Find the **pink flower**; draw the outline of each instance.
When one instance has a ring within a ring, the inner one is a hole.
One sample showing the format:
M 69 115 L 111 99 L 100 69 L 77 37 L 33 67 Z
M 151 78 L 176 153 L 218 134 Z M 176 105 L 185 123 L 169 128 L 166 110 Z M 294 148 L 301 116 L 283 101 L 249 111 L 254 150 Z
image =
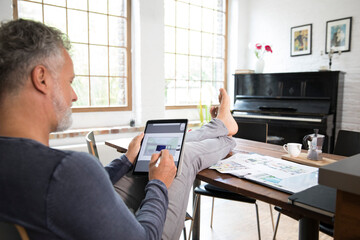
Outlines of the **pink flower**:
M 262 59 L 263 58 L 265 53 L 268 52 L 272 53 L 273 52 L 271 47 L 272 46 L 259 43 L 257 43 L 255 44 L 255 48 L 252 46 L 254 46 L 253 44 L 249 44 L 249 48 L 254 51 L 255 54 L 258 59 Z M 264 49 L 263 47 L 264 45 Z
M 265 48 L 265 50 L 272 53 L 272 50 L 270 46 L 268 45 L 266 45 Z

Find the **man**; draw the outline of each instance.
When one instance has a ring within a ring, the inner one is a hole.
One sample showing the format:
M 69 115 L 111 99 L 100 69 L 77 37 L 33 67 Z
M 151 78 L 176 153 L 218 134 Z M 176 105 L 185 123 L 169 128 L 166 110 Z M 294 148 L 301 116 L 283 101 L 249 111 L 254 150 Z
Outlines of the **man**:
M 176 170 L 172 157 L 167 150 L 162 151 L 162 159 L 158 168 L 154 165 L 160 154 L 153 154 L 149 167 L 150 171 L 147 178 L 133 176 L 129 173 L 139 149 L 143 134 L 134 138 L 130 144 L 126 154 L 113 161 L 104 169 L 96 159 L 89 154 L 69 151 L 60 151 L 49 147 L 49 133 L 66 129 L 71 125 L 71 104 L 78 99 L 71 86 L 74 77 L 73 64 L 68 52 L 70 46 L 62 33 L 55 29 L 36 22 L 24 20 L 17 20 L 3 24 L 0 28 L 0 194 L 0 220 L 18 224 L 25 227 L 31 239 L 179 239 L 182 227 L 191 185 L 198 171 L 208 167 L 224 157 L 234 146 L 234 141 L 229 137 L 237 132 L 237 125 L 229 111 L 229 97 L 224 89 L 220 90 L 220 107 L 212 109 L 213 120 L 202 128 L 188 134 L 184 154 L 182 174 L 174 178 Z

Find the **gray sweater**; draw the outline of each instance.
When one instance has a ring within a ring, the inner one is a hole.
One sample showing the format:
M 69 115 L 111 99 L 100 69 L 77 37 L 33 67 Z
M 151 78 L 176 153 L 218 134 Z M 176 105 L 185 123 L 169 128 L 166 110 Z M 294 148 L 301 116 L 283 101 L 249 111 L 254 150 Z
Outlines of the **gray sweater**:
M 86 153 L 56 150 L 29 139 L 0 137 L 0 221 L 6 221 L 22 225 L 28 232 L 30 239 L 85 239 L 89 240 L 112 239 L 161 239 L 168 203 L 167 188 L 163 182 L 156 180 L 149 181 L 145 189 L 146 196 L 136 214 L 131 213 L 120 197 L 113 188 L 113 184 L 123 176 L 131 169 L 132 165 L 124 155 L 112 162 L 104 169 L 96 158 Z

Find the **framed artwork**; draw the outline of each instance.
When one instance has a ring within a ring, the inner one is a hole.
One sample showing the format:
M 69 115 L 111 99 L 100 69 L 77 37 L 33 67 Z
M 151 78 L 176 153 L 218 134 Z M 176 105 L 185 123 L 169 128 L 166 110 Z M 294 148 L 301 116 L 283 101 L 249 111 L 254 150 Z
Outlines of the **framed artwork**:
M 351 29 L 352 17 L 348 17 L 348 18 L 339 19 L 335 20 L 327 21 L 326 26 L 326 42 L 325 53 L 329 53 L 331 49 L 332 49 L 334 53 L 340 52 L 338 51 L 345 52 L 350 51 L 351 37 Z
M 291 40 L 290 45 L 291 47 L 290 54 L 293 58 L 295 56 L 310 55 L 312 52 L 312 24 L 308 24 L 306 25 L 299 26 L 293 27 L 291 29 Z

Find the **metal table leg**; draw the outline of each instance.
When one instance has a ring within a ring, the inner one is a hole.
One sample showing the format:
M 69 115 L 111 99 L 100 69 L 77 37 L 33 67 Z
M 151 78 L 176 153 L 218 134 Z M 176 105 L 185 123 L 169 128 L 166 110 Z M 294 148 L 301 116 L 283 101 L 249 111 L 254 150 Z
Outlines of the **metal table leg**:
M 197 205 L 197 209 L 195 217 L 193 221 L 194 221 L 194 223 L 192 237 L 193 240 L 199 240 L 200 238 L 200 208 L 201 198 L 199 198 L 199 201 Z M 193 190 L 198 186 L 200 185 L 200 180 L 195 179 L 194 183 L 193 184 Z M 195 206 L 195 199 L 193 195 L 193 206 Z M 194 190 L 193 193 L 194 195 Z
M 307 239 L 318 240 L 319 238 L 319 221 L 317 220 L 312 219 L 308 218 L 303 218 L 299 220 L 299 240 L 309 240 Z

